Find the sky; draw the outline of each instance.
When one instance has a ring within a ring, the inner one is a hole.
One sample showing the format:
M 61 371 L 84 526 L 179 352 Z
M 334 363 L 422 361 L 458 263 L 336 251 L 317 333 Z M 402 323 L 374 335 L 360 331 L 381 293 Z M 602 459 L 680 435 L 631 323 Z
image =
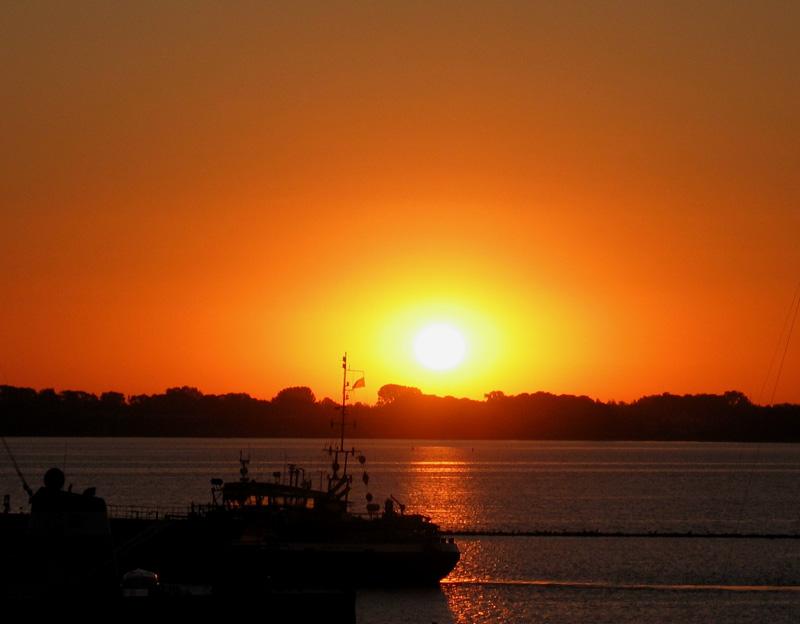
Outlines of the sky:
M 0 288 L 0 385 L 151 395 L 176 386 L 196 387 L 205 394 L 243 393 L 269 400 L 283 388 L 308 385 L 319 399 L 341 397 L 341 357 L 365 374 L 364 402 L 373 403 L 384 384 L 412 385 L 427 394 L 482 400 L 487 392 L 576 394 L 603 401 L 632 401 L 646 395 L 742 392 L 756 403 L 800 402 L 800 328 L 791 335 L 800 277 L 800 2 L 769 0 L 486 2 L 469 1 L 293 2 L 203 0 L 31 2 L 10 0 L 0 6 Z M 444 324 L 463 336 L 463 360 L 444 371 L 425 367 L 414 355 L 414 338 L 431 324 Z

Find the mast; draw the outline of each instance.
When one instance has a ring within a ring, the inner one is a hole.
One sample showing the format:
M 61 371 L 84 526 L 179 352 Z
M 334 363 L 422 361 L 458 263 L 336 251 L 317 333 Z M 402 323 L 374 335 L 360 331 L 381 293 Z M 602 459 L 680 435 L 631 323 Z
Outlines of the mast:
M 344 444 L 346 426 L 352 423 L 347 423 L 346 415 L 349 385 L 347 378 L 349 370 L 347 366 L 347 353 L 342 359 L 343 376 L 341 414 L 338 425 L 339 429 L 339 438 L 337 446 L 330 445 L 324 449 L 332 458 L 332 472 L 328 477 L 328 494 L 338 500 L 343 500 L 347 503 L 353 477 L 347 473 L 347 465 L 349 456 L 356 456 L 356 448 L 345 449 Z M 343 456 L 344 466 L 339 463 L 339 455 Z M 332 420 L 331 427 L 336 424 Z
M 342 392 L 341 414 L 340 435 L 340 449 L 344 449 L 344 433 L 346 422 L 346 411 L 348 395 L 347 366 L 347 354 L 345 353 L 342 360 L 343 375 Z

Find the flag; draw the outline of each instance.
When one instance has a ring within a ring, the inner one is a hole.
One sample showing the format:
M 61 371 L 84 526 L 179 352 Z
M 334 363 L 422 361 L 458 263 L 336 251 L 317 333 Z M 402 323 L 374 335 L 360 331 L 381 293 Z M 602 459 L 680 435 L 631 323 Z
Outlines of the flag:
M 351 389 L 355 389 L 364 387 L 365 385 L 364 377 L 362 375 L 362 377 L 355 381 Z

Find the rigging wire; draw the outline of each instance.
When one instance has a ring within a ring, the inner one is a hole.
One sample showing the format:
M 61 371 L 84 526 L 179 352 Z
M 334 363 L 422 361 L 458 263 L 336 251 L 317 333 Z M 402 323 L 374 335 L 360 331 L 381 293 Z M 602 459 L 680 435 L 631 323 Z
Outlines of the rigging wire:
M 21 481 L 24 491 L 31 497 L 33 496 L 33 492 L 26 481 L 22 472 L 18 465 L 14 456 L 4 436 L 3 435 L 0 439 L 1 439 L 14 468 L 17 475 Z
M 791 337 L 797 318 L 800 307 L 800 282 L 798 282 L 791 304 L 782 328 L 760 392 L 755 403 L 760 404 L 763 397 L 782 346 L 783 346 L 783 351 L 781 355 L 772 390 L 769 405 L 773 404 L 788 349 L 791 341 Z
M 780 358 L 768 406 L 773 406 L 794 329 L 800 309 L 800 282 L 798 282 L 787 316 L 784 322 L 776 348 L 760 393 L 757 401 L 759 405 L 775 361 L 780 353 Z M 739 511 L 735 526 L 740 526 L 752 486 L 753 475 L 760 456 L 761 444 L 760 435 L 758 437 L 747 480 L 745 484 L 742 501 L 739 507 Z
M 776 376 L 775 382 L 770 400 L 770 405 L 774 404 L 775 396 L 782 371 L 791 340 L 792 333 L 798 316 L 798 312 L 800 309 L 800 282 L 795 292 L 795 293 L 789 313 L 791 320 L 779 366 Z M 794 309 L 792 314 L 792 308 Z
M 766 376 L 757 401 L 759 405 L 777 357 L 783 346 L 768 406 L 773 406 L 783 368 L 789 348 L 793 331 L 800 309 L 800 282 L 798 282 L 790 307 Z M 762 443 L 760 434 L 756 440 L 756 446 L 750 466 L 743 494 L 735 524 L 735 532 L 741 524 L 753 484 L 753 476 L 760 457 Z M 732 556 L 732 549 L 729 549 L 723 565 L 723 574 L 727 574 Z
M 793 331 L 798 315 L 800 308 L 800 282 L 799 282 L 794 294 L 775 353 L 776 356 L 782 343 L 783 349 L 777 371 L 768 406 L 773 406 L 781 375 L 789 348 Z M 738 527 L 741 522 L 746 504 L 749 497 L 756 465 L 759 460 L 762 440 L 758 439 L 751 467 L 745 487 L 743 499 L 739 509 L 739 514 L 736 525 Z M 774 362 L 775 356 L 772 357 Z M 784 332 L 786 335 L 784 340 Z
M 800 309 L 800 282 L 798 282 L 774 351 L 759 393 L 754 403 L 760 405 L 780 353 L 780 360 L 778 364 L 772 389 L 769 405 L 773 405 L 794 328 Z M 744 487 L 743 498 L 739 506 L 739 513 L 735 524 L 735 528 L 741 524 L 744 508 L 750 492 L 754 469 L 759 460 L 760 448 L 760 440 L 756 445 L 756 451 L 752 459 L 748 477 Z M 723 504 L 719 514 L 720 521 L 724 518 L 725 510 L 730 498 L 727 492 L 723 498 Z M 744 453 L 744 445 L 740 449 L 740 453 Z

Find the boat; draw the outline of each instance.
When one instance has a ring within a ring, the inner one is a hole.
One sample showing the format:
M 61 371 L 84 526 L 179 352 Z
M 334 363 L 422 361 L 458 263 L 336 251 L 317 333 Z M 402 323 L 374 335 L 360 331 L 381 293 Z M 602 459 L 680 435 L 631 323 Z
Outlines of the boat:
M 453 570 L 460 558 L 459 546 L 428 517 L 420 513 L 408 513 L 404 505 L 391 495 L 380 505 L 367 493 L 365 506 L 359 511 L 350 496 L 353 489 L 352 465 L 364 466 L 366 459 L 357 449 L 345 446 L 349 392 L 363 385 L 363 376 L 351 386 L 346 354 L 342 361 L 343 372 L 342 393 L 336 440 L 323 448 L 330 461 L 330 470 L 315 489 L 301 467 L 292 463 L 263 482 L 249 476 L 250 458 L 240 454 L 238 480 L 212 479 L 212 501 L 177 513 L 131 506 L 123 513 L 96 496 L 93 487 L 80 494 L 63 491 L 64 474 L 54 467 L 45 477 L 45 486 L 34 494 L 13 462 L 32 503 L 30 513 L 0 513 L 4 552 L 13 547 L 14 560 L 22 574 L 8 573 L 0 582 L 11 593 L 24 586 L 30 594 L 95 592 L 102 580 L 104 593 L 112 594 L 124 585 L 123 574 L 134 587 L 142 579 L 159 578 L 158 591 L 165 592 L 167 588 L 191 588 L 194 592 L 219 596 L 241 596 L 257 591 L 352 589 L 367 586 L 413 586 L 436 585 Z M 362 478 L 366 486 L 368 477 L 365 471 Z
M 359 512 L 349 497 L 354 483 L 350 467 L 356 461 L 363 467 L 367 459 L 354 448 L 345 446 L 345 431 L 348 425 L 347 412 L 349 391 L 363 385 L 363 376 L 351 384 L 348 380 L 347 354 L 342 359 L 343 377 L 341 406 L 337 426 L 337 440 L 323 448 L 330 460 L 330 469 L 323 481 L 324 487 L 314 488 L 302 467 L 288 463 L 285 470 L 273 472 L 271 481 L 257 481 L 249 477 L 249 459 L 240 455 L 240 478 L 235 481 L 212 480 L 214 504 L 204 518 L 232 537 L 225 544 L 227 564 L 271 583 L 307 586 L 347 585 L 352 586 L 436 585 L 453 570 L 460 558 L 459 548 L 452 537 L 447 537 L 427 515 L 406 512 L 405 506 L 390 495 L 382 505 L 374 502 L 371 494 L 366 494 L 366 506 Z M 367 486 L 370 477 L 364 472 L 361 478 Z

